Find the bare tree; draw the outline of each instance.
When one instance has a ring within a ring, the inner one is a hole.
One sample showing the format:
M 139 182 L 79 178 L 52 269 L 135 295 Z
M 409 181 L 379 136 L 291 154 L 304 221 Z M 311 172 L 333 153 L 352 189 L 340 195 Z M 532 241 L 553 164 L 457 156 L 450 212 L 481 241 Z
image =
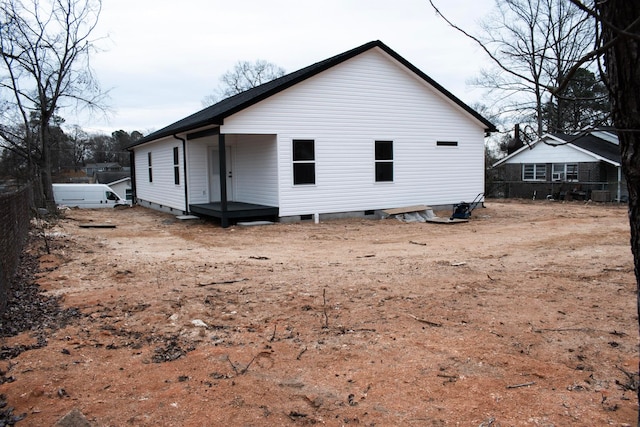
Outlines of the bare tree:
M 571 67 L 590 50 L 593 44 L 594 36 L 588 14 L 564 0 L 496 0 L 496 9 L 482 22 L 480 35 L 473 36 L 448 21 L 453 26 L 475 40 L 493 60 L 493 69 L 483 70 L 473 84 L 487 88 L 496 98 L 496 108 L 513 116 L 515 122 L 533 122 L 536 135 L 541 135 L 544 131 L 543 117 L 545 105 L 554 104 L 559 110 L 571 104 L 570 95 L 554 91 Z M 440 14 L 434 3 L 430 0 L 431 5 Z
M 631 237 L 630 242 L 633 256 L 636 281 L 637 306 L 636 315 L 640 325 L 640 100 L 640 2 L 625 0 L 590 1 L 568 0 L 572 4 L 590 17 L 595 43 L 592 49 L 586 52 L 567 69 L 553 91 L 558 93 L 565 89 L 576 72 L 585 64 L 595 59 L 604 59 L 603 79 L 608 88 L 613 123 L 619 138 L 621 155 L 621 165 L 627 184 L 629 195 L 629 217 Z
M 543 122 L 546 132 L 572 133 L 597 124 L 604 126 L 610 126 L 610 108 L 607 88 L 600 78 L 590 71 L 584 68 L 578 68 L 559 96 L 549 99 L 543 110 Z
M 203 105 L 212 105 L 221 100 L 260 85 L 267 82 L 283 76 L 286 72 L 283 68 L 264 60 L 256 60 L 255 62 L 245 61 L 240 61 L 235 64 L 232 70 L 225 72 L 220 78 L 221 85 L 214 94 L 207 96 L 203 101 Z
M 51 175 L 51 121 L 61 107 L 85 107 L 100 108 L 103 101 L 103 96 L 91 71 L 89 59 L 95 48 L 95 40 L 89 38 L 97 23 L 101 8 L 101 0 L 0 0 L 0 101 L 3 107 L 0 111 L 0 144 L 26 157 L 34 190 L 35 205 L 55 212 Z
M 619 136 L 621 153 L 621 165 L 627 184 L 629 195 L 629 216 L 631 235 L 631 250 L 633 254 L 637 289 L 637 313 L 640 325 L 640 1 L 612 0 L 596 3 L 589 9 L 577 0 L 570 1 L 585 7 L 598 24 L 599 38 L 594 54 L 603 55 L 606 69 L 606 78 L 610 92 L 613 122 Z
M 76 171 L 83 165 L 89 153 L 90 146 L 89 145 L 89 137 L 86 131 L 85 131 L 77 125 L 74 125 L 69 136 L 68 135 L 69 143 L 70 158 L 71 164 L 68 166 L 73 166 Z

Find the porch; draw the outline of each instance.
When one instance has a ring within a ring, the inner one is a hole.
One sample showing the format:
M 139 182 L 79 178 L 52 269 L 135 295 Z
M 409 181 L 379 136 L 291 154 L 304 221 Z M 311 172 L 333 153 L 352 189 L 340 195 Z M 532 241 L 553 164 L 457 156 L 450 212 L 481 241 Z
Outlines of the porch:
M 224 228 L 230 221 L 234 223 L 244 220 L 254 220 L 261 219 L 276 220 L 279 215 L 279 208 L 277 207 L 248 203 L 230 201 L 226 203 L 226 209 L 223 209 L 223 202 L 214 202 L 198 204 L 189 204 L 190 212 L 197 215 L 219 219 Z

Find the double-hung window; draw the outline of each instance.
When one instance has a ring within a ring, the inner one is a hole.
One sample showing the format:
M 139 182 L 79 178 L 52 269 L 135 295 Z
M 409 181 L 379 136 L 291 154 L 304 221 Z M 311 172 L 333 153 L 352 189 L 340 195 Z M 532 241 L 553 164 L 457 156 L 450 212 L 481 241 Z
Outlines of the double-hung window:
M 523 181 L 546 181 L 546 164 L 542 164 L 523 164 Z
M 153 182 L 152 163 L 152 153 L 150 152 L 148 152 L 148 178 L 150 183 Z
M 174 178 L 174 182 L 175 186 L 180 184 L 180 180 L 179 159 L 179 148 L 174 146 L 173 151 L 173 160 Z
M 578 181 L 578 164 L 553 164 L 552 168 L 552 180 L 555 181 L 568 181 L 566 182 Z
M 315 184 L 315 145 L 314 140 L 302 139 L 293 140 L 293 185 L 310 185 Z
M 576 164 L 567 164 L 566 167 L 566 180 L 569 181 L 578 181 L 578 165 Z
M 375 182 L 393 182 L 394 178 L 393 155 L 393 141 L 375 141 Z

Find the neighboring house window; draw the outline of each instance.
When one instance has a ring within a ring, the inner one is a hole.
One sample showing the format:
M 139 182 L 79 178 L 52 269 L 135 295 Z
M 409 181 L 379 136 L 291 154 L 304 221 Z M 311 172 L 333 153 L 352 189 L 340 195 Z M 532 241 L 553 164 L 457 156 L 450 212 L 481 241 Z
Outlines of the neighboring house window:
M 174 184 L 179 186 L 180 182 L 179 159 L 179 148 L 174 146 L 173 151 L 173 155 L 174 177 Z
M 293 181 L 294 185 L 315 184 L 315 159 L 314 140 L 293 140 Z
M 393 182 L 393 141 L 375 141 L 375 182 Z
M 546 181 L 546 164 L 523 164 L 523 181 Z
M 152 163 L 152 153 L 150 152 L 148 152 L 148 176 L 150 184 L 152 182 L 153 182 Z
M 458 146 L 458 142 L 456 141 L 437 141 L 437 146 L 448 146 L 453 147 Z
M 578 181 L 578 164 L 553 164 L 552 175 L 552 181 Z

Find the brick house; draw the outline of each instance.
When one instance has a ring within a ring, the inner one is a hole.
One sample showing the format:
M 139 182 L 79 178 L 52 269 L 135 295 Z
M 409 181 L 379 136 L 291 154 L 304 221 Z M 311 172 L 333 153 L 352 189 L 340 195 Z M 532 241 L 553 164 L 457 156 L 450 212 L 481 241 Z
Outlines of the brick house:
M 600 201 L 625 201 L 628 196 L 626 183 L 621 172 L 619 143 L 617 135 L 609 129 L 595 129 L 572 135 L 564 134 L 546 134 L 532 144 L 521 148 L 495 163 L 493 167 L 497 173 L 497 195 L 512 198 L 529 198 L 578 199 Z

